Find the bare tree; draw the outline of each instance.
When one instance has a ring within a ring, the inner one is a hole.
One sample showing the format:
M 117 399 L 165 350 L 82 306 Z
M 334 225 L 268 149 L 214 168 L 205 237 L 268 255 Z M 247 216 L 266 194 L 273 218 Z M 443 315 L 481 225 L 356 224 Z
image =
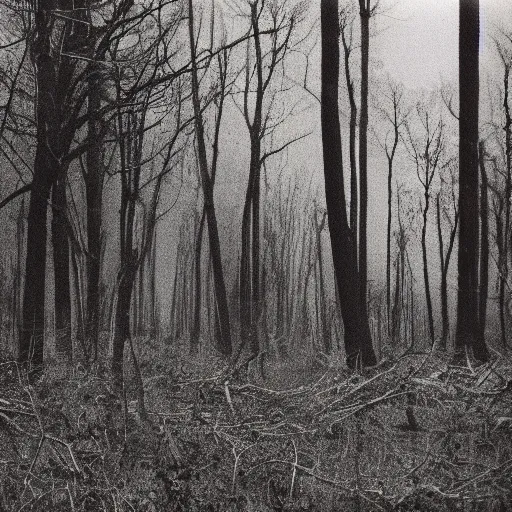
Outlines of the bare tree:
M 208 225 L 209 245 L 211 253 L 217 310 L 220 332 L 220 349 L 224 354 L 230 356 L 232 349 L 230 318 L 222 259 L 213 191 L 213 179 L 209 167 L 206 147 L 205 130 L 199 87 L 199 76 L 196 46 L 196 38 L 194 24 L 194 16 L 193 1 L 189 0 L 188 5 L 189 44 L 190 48 L 191 62 L 192 100 L 194 110 L 196 139 L 198 154 L 198 162 L 204 198 L 204 205 Z
M 358 229 L 358 185 L 357 162 L 357 137 L 358 111 L 355 96 L 355 89 L 351 69 L 350 60 L 355 47 L 353 30 L 355 22 L 354 5 L 348 4 L 340 11 L 340 34 L 344 52 L 344 65 L 346 84 L 350 108 L 349 139 L 350 182 L 350 226 L 357 237 Z
M 489 245 L 489 222 L 488 189 L 489 187 L 487 173 L 485 166 L 485 160 L 486 156 L 485 149 L 485 143 L 480 140 L 479 147 L 479 162 L 481 182 L 480 183 L 480 244 L 479 267 L 479 329 L 480 343 L 485 343 L 485 334 L 487 310 L 489 271 L 489 256 L 490 252 Z
M 421 239 L 424 283 L 429 333 L 432 344 L 435 338 L 434 321 L 429 276 L 427 242 L 427 234 L 428 216 L 432 191 L 432 183 L 437 172 L 444 163 L 442 159 L 444 154 L 445 145 L 443 120 L 440 116 L 436 119 L 427 105 L 418 103 L 416 110 L 416 118 L 419 123 L 420 135 L 414 136 L 410 122 L 407 126 L 406 146 L 414 164 L 418 179 L 423 189 L 423 201 L 420 205 L 423 220 L 422 224 Z
M 19 362 L 30 363 L 35 368 L 41 367 L 43 361 L 44 315 L 46 272 L 46 245 L 47 231 L 46 227 L 47 211 L 51 188 L 57 179 L 62 179 L 67 169 L 65 159 L 68 155 L 76 129 L 78 112 L 74 108 L 70 110 L 69 98 L 73 97 L 76 86 L 75 75 L 78 65 L 78 60 L 70 56 L 70 52 L 80 52 L 83 46 L 85 26 L 81 19 L 83 4 L 79 3 L 72 6 L 65 1 L 57 6 L 44 2 L 38 3 L 34 18 L 34 28 L 30 42 L 33 48 L 32 57 L 36 70 L 37 98 L 36 111 L 37 141 L 28 217 L 26 274 L 24 289 L 23 314 L 23 324 L 19 349 Z M 56 24 L 55 8 L 62 9 L 67 11 L 75 9 L 76 17 L 65 18 Z M 60 31 L 60 38 L 55 37 L 54 30 Z M 63 44 L 55 42 L 61 38 Z
M 363 365 L 374 365 L 376 360 L 373 348 L 365 301 L 361 292 L 361 282 L 357 268 L 357 243 L 348 223 L 343 177 L 340 171 L 343 167 L 342 162 L 342 152 L 338 100 L 339 73 L 338 18 L 338 0 L 322 0 L 321 5 L 322 53 L 321 74 L 322 91 L 321 96 L 321 119 L 326 199 L 332 251 L 341 309 L 345 331 L 345 347 L 347 359 L 350 366 L 354 368 L 359 358 Z
M 215 185 L 215 180 L 217 172 L 219 152 L 220 152 L 219 141 L 225 102 L 230 92 L 233 83 L 228 74 L 229 68 L 229 64 L 230 50 L 225 49 L 217 54 L 217 78 L 218 82 L 214 87 L 214 103 L 215 107 L 214 124 L 214 130 L 212 144 L 212 152 L 210 168 L 212 189 Z M 197 233 L 195 249 L 195 277 L 194 320 L 191 335 L 191 352 L 197 352 L 200 333 L 200 326 L 201 318 L 200 314 L 201 304 L 201 257 L 203 241 L 203 236 L 207 213 L 206 208 L 206 202 L 203 206 Z M 217 332 L 221 332 L 219 324 L 220 317 L 216 314 L 214 318 L 218 328 Z M 212 13 L 212 22 L 210 30 L 213 32 L 214 28 L 214 13 Z
M 240 270 L 240 322 L 242 342 L 249 341 L 250 350 L 253 357 L 259 353 L 257 329 L 261 311 L 261 270 L 260 266 L 261 248 L 261 170 L 267 159 L 278 154 L 298 139 L 290 140 L 277 147 L 272 147 L 271 143 L 264 144 L 267 139 L 273 140 L 278 127 L 282 124 L 290 112 L 279 115 L 277 107 L 277 101 L 283 86 L 275 84 L 284 76 L 284 64 L 286 57 L 295 44 L 292 37 L 300 21 L 301 7 L 290 7 L 288 1 L 270 3 L 259 0 L 249 2 L 250 33 L 252 37 L 247 41 L 247 48 L 243 94 L 243 106 L 240 107 L 249 133 L 250 143 L 250 153 L 249 174 L 242 219 Z M 268 27 L 262 25 L 262 20 L 269 19 Z
M 368 111 L 369 101 L 369 65 L 370 43 L 370 20 L 376 9 L 378 2 L 372 6 L 372 0 L 359 0 L 359 7 L 361 31 L 361 77 L 360 92 L 361 96 L 360 105 L 359 132 L 359 174 L 360 196 L 359 221 L 359 255 L 358 266 L 360 281 L 361 281 L 360 290 L 364 307 L 366 307 L 367 276 L 367 222 L 368 200 L 368 129 L 369 115 Z
M 506 291 L 509 274 L 509 257 L 511 253 L 511 207 L 510 200 L 512 192 L 512 115 L 510 109 L 510 74 L 512 67 L 512 55 L 510 38 L 502 34 L 502 39 L 497 41 L 496 46 L 503 67 L 502 109 L 503 120 L 495 128 L 495 137 L 501 157 L 501 163 L 499 167 L 495 158 L 494 163 L 495 170 L 504 167 L 504 172 L 500 172 L 496 175 L 497 181 L 494 191 L 495 198 L 496 242 L 498 253 L 498 303 L 502 345 L 506 347 L 508 343 L 507 336 L 506 301 Z M 497 182 L 504 182 L 502 186 Z
M 456 194 L 456 184 L 452 166 L 448 167 L 449 175 L 447 179 L 442 178 L 441 190 L 436 197 L 436 214 L 439 248 L 441 280 L 440 286 L 441 308 L 442 330 L 439 347 L 442 350 L 446 350 L 450 324 L 449 320 L 448 297 L 448 271 L 457 231 L 459 216 L 458 206 Z M 444 218 L 448 226 L 448 243 L 446 248 L 445 246 L 443 232 L 443 220 Z
M 402 131 L 405 126 L 408 114 L 404 106 L 404 91 L 402 86 L 394 82 L 388 76 L 387 85 L 387 92 L 382 95 L 388 105 L 379 105 L 379 110 L 381 111 L 391 128 L 386 134 L 383 145 L 387 160 L 388 168 L 387 184 L 388 190 L 387 206 L 386 267 L 386 299 L 388 328 L 390 324 L 391 300 L 391 243 L 392 221 L 393 189 L 392 191 L 394 165 L 396 153 L 402 136 Z

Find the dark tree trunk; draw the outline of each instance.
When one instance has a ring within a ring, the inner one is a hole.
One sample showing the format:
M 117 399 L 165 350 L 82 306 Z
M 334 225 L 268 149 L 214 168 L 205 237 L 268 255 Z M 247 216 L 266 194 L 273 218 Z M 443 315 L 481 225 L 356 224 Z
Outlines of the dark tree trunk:
M 505 124 L 504 128 L 505 134 L 506 177 L 505 186 L 505 196 L 504 201 L 505 215 L 504 225 L 500 217 L 501 236 L 498 238 L 499 242 L 499 306 L 502 346 L 507 347 L 507 331 L 505 295 L 509 271 L 509 242 L 511 206 L 510 201 L 511 197 L 512 185 L 512 118 L 509 103 L 509 97 L 510 63 L 505 63 L 504 78 L 504 87 L 503 104 L 505 116 Z
M 401 258 L 397 257 L 396 264 L 395 284 L 394 297 L 392 312 L 392 320 L 391 337 L 394 342 L 396 342 L 399 340 L 400 330 L 400 322 L 401 318 L 400 311 L 400 276 Z
M 77 341 L 82 351 L 83 356 L 87 359 L 89 358 L 89 348 L 86 344 L 85 335 L 85 322 L 83 298 L 83 292 L 82 287 L 79 257 L 76 251 L 72 247 L 71 258 L 73 281 L 73 294 L 76 313 L 77 331 L 76 338 L 77 336 Z
M 322 55 L 321 78 L 322 83 L 321 100 L 321 116 L 325 188 L 328 217 L 335 274 L 338 284 L 338 292 L 345 333 L 345 347 L 348 364 L 354 368 L 359 357 L 363 365 L 372 365 L 376 363 L 365 304 L 360 288 L 360 282 L 357 270 L 357 249 L 354 236 L 348 224 L 343 178 L 342 152 L 338 100 L 339 72 L 338 19 L 338 0 L 321 0 Z
M 323 230 L 325 222 L 325 214 L 320 222 L 318 221 L 317 210 L 315 210 L 314 215 L 316 241 L 316 245 L 318 260 L 319 288 L 320 318 L 322 326 L 322 330 L 323 348 L 328 355 L 332 350 L 332 346 L 327 317 L 327 312 L 325 294 L 324 273 L 323 256 L 321 234 Z
M 441 306 L 442 330 L 439 349 L 446 350 L 448 333 L 449 331 L 448 305 L 447 288 L 447 277 L 445 273 L 444 250 L 442 233 L 441 220 L 440 198 L 438 194 L 436 201 L 436 207 L 438 231 L 440 258 L 441 282 L 440 286 Z
M 209 175 L 203 117 L 200 103 L 199 90 L 199 83 L 195 45 L 193 10 L 193 1 L 189 0 L 188 4 L 189 10 L 189 38 L 192 66 L 191 78 L 192 84 L 192 93 L 199 162 L 206 214 L 208 225 L 209 245 L 212 264 L 216 303 L 221 334 L 219 350 L 225 355 L 231 355 L 232 349 L 230 320 L 224 275 L 216 214 L 215 210 L 212 177 Z
M 252 272 L 251 276 L 252 282 L 252 293 L 251 300 L 252 304 L 251 351 L 254 356 L 260 353 L 260 343 L 258 333 L 258 325 L 260 318 L 260 240 L 261 236 L 260 229 L 260 197 L 261 193 L 260 188 L 260 143 L 259 140 L 254 151 L 255 168 L 253 188 L 252 209 L 252 266 Z
M 53 149 L 50 145 L 57 132 L 57 108 L 51 108 L 55 101 L 56 69 L 51 50 L 51 2 L 43 1 L 36 7 L 33 48 L 38 94 L 36 110 L 37 142 L 27 224 L 27 247 L 23 307 L 23 322 L 18 355 L 20 363 L 30 366 L 38 371 L 43 362 L 46 270 L 47 212 L 51 188 L 58 168 Z
M 118 290 L 118 296 L 115 313 L 112 364 L 112 371 L 116 388 L 120 389 L 123 382 L 123 366 L 124 346 L 130 335 L 130 310 L 133 286 L 136 273 L 132 270 L 122 270 L 120 274 L 120 278 Z
M 423 269 L 424 282 L 427 311 L 428 326 L 431 343 L 434 343 L 435 336 L 434 327 L 433 311 L 430 287 L 428 266 L 426 234 L 430 197 L 428 190 L 426 188 L 425 193 L 425 206 L 423 212 L 423 221 L 421 238 Z
M 240 310 L 239 314 L 241 342 L 245 345 L 250 340 L 252 320 L 251 314 L 252 310 L 251 299 L 251 219 L 252 176 L 250 172 L 242 218 L 241 249 L 240 259 L 239 286 L 239 306 Z
M 350 181 L 350 226 L 356 237 L 358 230 L 358 188 L 357 167 L 356 144 L 357 118 L 358 111 L 355 99 L 354 84 L 351 76 L 350 65 L 351 44 L 347 41 L 345 32 L 346 26 L 341 27 L 341 35 L 344 51 L 345 76 L 350 108 L 349 139 Z
M 371 13 L 370 4 L 370 0 L 359 0 L 360 8 L 361 32 L 361 92 L 360 113 L 359 136 L 360 210 L 359 223 L 360 223 L 359 234 L 359 257 L 358 266 L 360 282 L 360 289 L 362 305 L 366 312 L 367 298 L 367 223 L 368 201 L 367 154 L 368 110 L 369 78 L 369 48 L 370 40 L 369 25 Z
M 103 173 L 102 152 L 101 142 L 99 138 L 99 129 L 98 111 L 100 107 L 99 80 L 95 69 L 92 65 L 88 79 L 88 135 L 90 146 L 86 156 L 87 166 L 87 174 L 85 180 L 86 203 L 87 213 L 87 244 L 88 248 L 87 261 L 87 305 L 86 338 L 92 353 L 92 360 L 97 360 L 100 316 L 101 241 Z
M 485 334 L 487 307 L 489 272 L 488 268 L 489 264 L 489 234 L 488 211 L 488 181 L 485 166 L 485 150 L 484 143 L 480 141 L 479 150 L 479 156 L 481 180 L 480 193 L 480 260 L 479 293 L 479 328 L 480 344 L 485 343 Z
M 195 283 L 194 308 L 194 315 L 193 326 L 191 332 L 190 349 L 192 354 L 198 354 L 199 342 L 201 327 L 201 300 L 202 296 L 201 279 L 201 259 L 204 227 L 206 216 L 206 210 L 203 208 L 199 224 L 195 247 L 195 263 L 194 267 Z
M 155 231 L 151 243 L 148 256 L 148 303 L 148 321 L 149 325 L 148 332 L 149 336 L 154 340 L 157 336 L 157 326 L 159 322 L 157 308 L 156 277 L 157 240 L 156 235 L 156 230 Z
M 257 325 L 259 318 L 260 296 L 260 186 L 262 119 L 263 98 L 265 92 L 263 74 L 263 59 L 260 36 L 258 2 L 253 2 L 251 6 L 251 20 L 256 58 L 255 66 L 257 83 L 255 93 L 255 104 L 253 120 L 249 120 L 249 113 L 247 105 L 250 82 L 246 78 L 246 89 L 244 95 L 245 109 L 244 114 L 250 137 L 250 158 L 249 175 L 242 222 L 242 236 L 240 279 L 240 320 L 242 340 L 243 344 L 249 341 L 252 358 L 257 356 L 260 350 L 258 336 Z M 271 68 L 268 73 L 273 73 Z
M 57 354 L 64 357 L 70 361 L 72 360 L 71 323 L 70 269 L 70 261 L 66 206 L 66 181 L 65 174 L 61 172 L 59 177 L 53 185 L 52 198 L 52 234 L 53 256 L 55 288 L 55 328 L 56 350 Z
M 479 65 L 479 0 L 460 0 L 459 61 L 459 90 L 460 102 L 459 125 L 459 200 L 460 222 L 458 261 L 458 299 L 457 310 L 456 351 L 459 355 L 466 345 L 473 348 L 473 353 L 476 358 L 483 361 L 488 360 L 489 354 L 484 340 L 478 336 L 478 244 L 479 240 L 478 217 L 478 152 Z
M 25 273 L 23 307 L 23 323 L 21 332 L 18 359 L 22 364 L 29 364 L 33 368 L 39 368 L 43 362 L 45 302 L 46 274 L 47 212 L 53 173 L 51 166 L 52 159 L 45 142 L 40 141 L 36 150 L 34 173 L 30 198 L 27 222 L 27 243 Z
M 458 210 L 456 210 L 453 225 L 451 229 L 448 247 L 445 255 L 444 243 L 442 233 L 440 198 L 438 194 L 436 201 L 437 224 L 440 256 L 441 283 L 440 287 L 442 326 L 442 331 L 439 348 L 446 351 L 447 345 L 447 341 L 449 333 L 449 321 L 448 298 L 447 279 L 450 261 L 453 249 L 458 226 L 459 216 Z
M 392 172 L 393 168 L 392 161 L 388 159 L 388 210 L 387 214 L 386 255 L 386 308 L 387 316 L 388 334 L 389 332 L 391 301 L 391 237 L 392 215 Z

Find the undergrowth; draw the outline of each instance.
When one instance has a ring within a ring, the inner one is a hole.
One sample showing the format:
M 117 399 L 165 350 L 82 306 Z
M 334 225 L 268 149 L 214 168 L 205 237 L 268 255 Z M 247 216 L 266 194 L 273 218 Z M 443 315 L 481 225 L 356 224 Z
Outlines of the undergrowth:
M 139 418 L 128 357 L 125 392 L 120 397 L 113 392 L 108 372 L 99 365 L 88 371 L 79 365 L 65 375 L 50 364 L 37 384 L 29 385 L 14 363 L 4 362 L 0 367 L 0 511 L 249 511 L 253 512 L 288 511 L 512 511 L 512 362 L 503 355 L 480 367 L 450 366 L 448 356 L 439 353 L 410 355 L 383 361 L 378 367 L 359 373 L 348 372 L 334 358 L 321 362 L 301 351 L 250 369 L 248 380 L 228 374 L 222 360 L 209 353 L 190 358 L 184 346 L 158 344 L 150 340 L 138 340 L 137 347 L 143 375 L 149 421 Z

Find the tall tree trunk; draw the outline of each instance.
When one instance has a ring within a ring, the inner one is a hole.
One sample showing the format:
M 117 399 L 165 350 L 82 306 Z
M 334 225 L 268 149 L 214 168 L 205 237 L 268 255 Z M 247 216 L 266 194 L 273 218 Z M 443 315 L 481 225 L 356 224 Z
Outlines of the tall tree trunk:
M 112 364 L 112 371 L 116 388 L 120 389 L 123 382 L 123 366 L 124 346 L 130 335 L 130 310 L 133 286 L 135 278 L 135 273 L 131 270 L 125 270 L 121 269 L 118 290 L 118 295 L 115 313 Z
M 69 241 L 68 236 L 66 206 L 66 180 L 65 173 L 61 172 L 53 186 L 52 197 L 52 209 L 53 213 L 52 224 L 52 236 L 55 291 L 55 325 L 56 347 L 57 354 L 63 356 L 70 361 L 72 360 L 71 323 L 70 269 Z
M 245 345 L 250 340 L 252 320 L 251 291 L 251 223 L 251 217 L 252 213 L 251 209 L 252 187 L 253 176 L 250 171 L 249 180 L 246 191 L 245 202 L 242 217 L 241 248 L 240 258 L 239 285 L 239 314 L 241 342 Z
M 504 226 L 502 226 L 502 234 L 500 246 L 499 285 L 499 297 L 500 319 L 502 344 L 505 348 L 507 345 L 507 331 L 505 295 L 509 271 L 509 263 L 508 259 L 510 247 L 510 242 L 508 238 L 510 233 L 511 202 L 512 182 L 512 116 L 510 111 L 509 98 L 510 64 L 506 62 L 504 73 L 504 85 L 503 104 L 505 116 L 505 124 L 504 128 L 505 134 L 506 179 L 505 184 L 505 198 L 504 202 L 505 214 Z
M 459 125 L 459 200 L 460 222 L 458 261 L 458 300 L 457 309 L 456 352 L 460 355 L 465 345 L 472 347 L 474 356 L 478 359 L 484 361 L 488 360 L 489 354 L 484 340 L 478 336 L 478 214 L 478 150 L 479 69 L 479 0 L 460 0 L 459 61 L 459 90 L 460 102 Z
M 325 222 L 325 215 L 319 223 L 317 210 L 315 208 L 314 215 L 314 222 L 316 241 L 316 245 L 318 261 L 319 285 L 320 318 L 322 326 L 322 330 L 323 348 L 327 354 L 331 353 L 332 347 L 329 326 L 328 328 L 327 311 L 325 293 L 324 273 L 323 256 L 321 236 Z
M 25 273 L 23 307 L 23 322 L 20 339 L 18 359 L 22 364 L 28 364 L 35 369 L 39 368 L 43 362 L 45 303 L 46 273 L 47 212 L 52 182 L 53 171 L 50 166 L 52 159 L 45 140 L 38 142 L 34 167 L 34 173 L 30 198 L 27 222 L 27 243 Z
M 100 109 L 99 82 L 98 72 L 93 64 L 88 75 L 88 137 L 90 144 L 86 157 L 87 167 L 87 174 L 85 180 L 87 219 L 87 244 L 88 248 L 87 261 L 87 309 L 86 332 L 87 342 L 92 349 L 92 360 L 97 360 L 98 349 L 100 316 L 101 251 L 102 205 L 102 196 L 104 175 L 102 157 L 102 148 L 99 136 L 100 126 L 99 128 L 98 111 Z
M 391 237 L 392 215 L 392 173 L 393 169 L 392 160 L 388 160 L 388 202 L 387 223 L 386 246 L 386 307 L 387 317 L 388 333 L 389 335 L 391 300 Z
M 259 24 L 259 3 L 254 1 L 251 5 L 251 21 L 256 59 L 255 66 L 257 83 L 255 90 L 255 104 L 253 120 L 249 119 L 248 99 L 250 83 L 249 74 L 249 57 L 247 57 L 246 81 L 244 95 L 244 115 L 250 136 L 250 158 L 249 175 L 242 222 L 242 236 L 240 279 L 240 316 L 242 340 L 250 342 L 251 357 L 255 357 L 260 351 L 257 326 L 259 317 L 260 297 L 260 188 L 262 112 L 264 92 L 263 63 Z
M 423 221 L 421 238 L 423 269 L 424 282 L 427 311 L 428 326 L 431 343 L 434 343 L 435 336 L 434 327 L 433 311 L 430 287 L 428 266 L 426 234 L 430 197 L 430 195 L 426 188 L 425 193 L 425 206 L 423 212 Z
M 321 68 L 321 120 L 326 201 L 333 259 L 345 334 L 345 347 L 348 364 L 354 368 L 360 356 L 363 365 L 372 365 L 376 362 L 365 303 L 362 299 L 359 276 L 357 270 L 357 250 L 354 236 L 348 224 L 343 177 L 342 152 L 338 100 L 339 72 L 338 19 L 338 0 L 321 0 L 322 55 Z
M 341 35 L 344 51 L 345 76 L 350 108 L 349 139 L 350 180 L 350 226 L 355 236 L 357 236 L 358 230 L 358 188 L 357 167 L 356 144 L 357 116 L 358 113 L 355 98 L 354 83 L 351 76 L 350 63 L 350 55 L 352 50 L 351 45 L 347 40 L 345 31 L 347 27 L 344 24 L 341 28 Z
M 156 233 L 156 229 L 155 229 L 149 250 L 148 263 L 148 289 L 149 287 L 148 296 L 148 312 L 149 334 L 153 340 L 157 335 L 157 326 L 159 322 L 157 311 L 156 275 L 157 242 Z
M 251 295 L 252 311 L 251 342 L 252 344 L 251 351 L 254 356 L 260 353 L 260 343 L 258 335 L 258 325 L 260 317 L 260 240 L 261 236 L 260 229 L 260 197 L 261 193 L 260 188 L 260 142 L 258 133 L 258 140 L 255 150 L 254 163 L 255 167 L 252 197 L 252 259 L 252 272 L 251 276 L 252 282 L 252 297 Z
M 439 350 L 446 350 L 447 346 L 447 340 L 449 332 L 448 300 L 447 281 L 447 274 L 445 262 L 444 246 L 441 221 L 441 215 L 440 196 L 438 195 L 436 199 L 436 207 L 437 223 L 439 247 L 441 279 L 440 287 L 441 307 L 442 329 Z
M 370 4 L 371 0 L 359 0 L 360 8 L 361 36 L 361 90 L 360 113 L 359 136 L 360 210 L 359 223 L 360 223 L 359 234 L 359 260 L 358 265 L 362 306 L 366 311 L 367 303 L 367 223 L 368 201 L 367 153 L 368 111 L 369 77 L 369 46 L 370 42 L 369 25 L 371 13 Z
M 480 194 L 480 260 L 479 283 L 479 328 L 480 344 L 485 343 L 485 333 L 488 295 L 488 287 L 489 273 L 488 269 L 489 261 L 489 236 L 488 213 L 488 181 L 485 166 L 485 147 L 483 142 L 480 142 L 479 149 L 479 158 L 481 179 Z
M 57 109 L 54 105 L 55 98 L 56 68 L 51 49 L 51 3 L 44 0 L 38 4 L 35 19 L 33 48 L 38 94 L 36 110 L 37 142 L 27 224 L 27 247 L 23 307 L 23 324 L 20 339 L 18 356 L 20 363 L 31 366 L 37 373 L 43 362 L 46 270 L 47 212 L 51 189 L 58 167 L 55 153 L 50 145 L 54 140 L 57 130 Z
M 87 361 L 89 358 L 89 353 L 90 347 L 86 344 L 85 333 L 84 297 L 81 276 L 81 271 L 78 252 L 72 248 L 71 255 L 73 282 L 73 293 L 76 316 L 77 328 L 76 335 L 77 341 L 82 351 L 83 356 Z
M 396 343 L 399 339 L 400 331 L 401 330 L 400 325 L 401 316 L 400 313 L 400 276 L 401 258 L 398 256 L 396 260 L 395 288 L 394 293 L 394 298 L 392 312 L 392 321 L 391 336 L 392 340 Z
M 212 178 L 209 174 L 204 129 L 203 117 L 200 103 L 198 71 L 195 44 L 193 9 L 193 1 L 189 0 L 188 4 L 189 10 L 189 38 L 192 67 L 191 75 L 192 85 L 192 95 L 200 170 L 206 214 L 208 224 L 209 244 L 211 256 L 216 300 L 219 324 L 221 335 L 219 348 L 224 355 L 231 355 L 232 347 L 230 321 L 226 288 L 223 269 L 219 236 L 214 201 Z
M 190 349 L 192 354 L 197 354 L 199 347 L 199 342 L 201 327 L 201 300 L 202 296 L 201 279 L 201 261 L 204 227 L 206 216 L 206 210 L 203 208 L 199 224 L 195 247 L 195 263 L 194 268 L 195 284 L 194 307 L 194 315 L 193 326 L 191 332 Z

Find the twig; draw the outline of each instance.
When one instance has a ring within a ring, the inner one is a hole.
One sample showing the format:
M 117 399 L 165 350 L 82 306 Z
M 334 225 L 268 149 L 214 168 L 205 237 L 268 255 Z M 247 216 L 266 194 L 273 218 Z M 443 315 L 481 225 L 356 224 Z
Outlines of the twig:
M 293 466 L 291 483 L 290 488 L 289 497 L 290 501 L 293 497 L 293 494 L 294 486 L 296 475 L 298 460 L 298 455 L 295 440 L 292 439 L 292 443 L 294 448 L 294 451 L 295 461 Z
M 236 412 L 233 405 L 229 388 L 229 382 L 227 379 L 224 383 L 224 390 L 227 402 L 229 405 L 232 413 L 236 418 Z
M 48 435 L 43 436 L 47 439 L 62 445 L 63 446 L 68 450 L 71 459 L 73 463 L 74 468 L 77 474 L 81 474 L 81 472 L 80 467 L 79 467 L 73 452 L 70 444 L 66 442 L 55 437 Z

